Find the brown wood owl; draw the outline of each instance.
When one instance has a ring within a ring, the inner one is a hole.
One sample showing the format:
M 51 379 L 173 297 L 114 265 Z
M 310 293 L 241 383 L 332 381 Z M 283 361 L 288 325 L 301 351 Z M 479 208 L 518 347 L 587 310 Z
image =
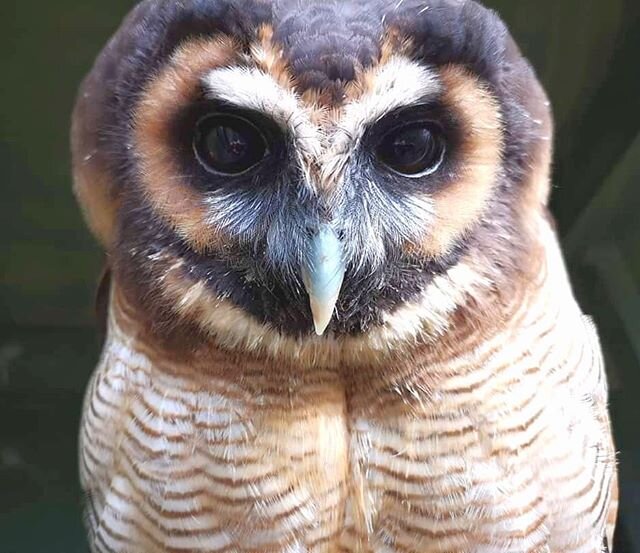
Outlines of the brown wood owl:
M 497 15 L 471 0 L 147 0 L 138 4 L 100 56 L 81 88 L 72 128 L 75 189 L 89 226 L 107 253 L 110 282 L 106 344 L 87 393 L 81 432 L 80 463 L 90 541 L 93 552 L 366 553 L 601 553 L 611 541 L 617 506 L 615 458 L 607 409 L 607 386 L 596 331 L 575 302 L 547 208 L 552 137 L 550 106 L 534 73 Z

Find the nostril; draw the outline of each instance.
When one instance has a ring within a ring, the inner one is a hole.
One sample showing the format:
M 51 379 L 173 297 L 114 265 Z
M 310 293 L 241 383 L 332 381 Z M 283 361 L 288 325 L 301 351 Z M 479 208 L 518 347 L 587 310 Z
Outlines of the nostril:
M 308 225 L 304 228 L 304 232 L 307 237 L 312 238 L 316 237 L 321 231 L 322 225 Z M 345 242 L 346 232 L 342 227 L 337 229 L 333 229 L 333 231 L 340 242 Z

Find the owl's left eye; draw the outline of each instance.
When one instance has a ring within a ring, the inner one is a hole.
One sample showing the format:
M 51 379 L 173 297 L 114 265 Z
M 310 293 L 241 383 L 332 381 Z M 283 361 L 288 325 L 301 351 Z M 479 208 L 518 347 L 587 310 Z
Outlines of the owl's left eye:
M 386 134 L 376 148 L 376 156 L 382 163 L 395 172 L 405 176 L 416 177 L 428 175 L 436 171 L 443 162 L 446 149 L 444 134 L 442 130 L 437 124 L 430 122 L 413 122 L 393 129 Z
M 201 165 L 210 172 L 228 175 L 237 175 L 245 172 L 254 167 L 268 155 L 268 143 L 263 133 L 249 120 L 240 116 L 228 114 L 214 113 L 206 116 L 197 122 L 194 140 L 194 148 L 196 156 Z

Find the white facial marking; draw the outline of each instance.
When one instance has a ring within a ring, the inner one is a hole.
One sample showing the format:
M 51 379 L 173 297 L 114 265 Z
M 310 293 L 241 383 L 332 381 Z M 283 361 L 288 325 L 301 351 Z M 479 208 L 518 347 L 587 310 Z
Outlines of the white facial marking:
M 256 68 L 236 67 L 219 68 L 208 73 L 203 79 L 209 98 L 221 100 L 237 106 L 258 111 L 272 118 L 291 134 L 306 166 L 311 160 L 318 162 L 326 176 L 339 174 L 348 160 L 351 152 L 362 137 L 368 126 L 374 123 L 393 110 L 433 98 L 441 92 L 441 84 L 435 72 L 411 60 L 399 56 L 376 68 L 371 78 L 373 85 L 371 89 L 361 96 L 345 105 L 333 131 L 329 136 L 312 121 L 310 111 L 304 107 L 296 93 L 279 85 L 271 76 Z
M 367 92 L 346 105 L 332 137 L 330 146 L 324 154 L 321 163 L 323 174 L 327 177 L 339 175 L 348 162 L 351 153 L 361 139 L 368 127 L 378 121 L 385 115 L 399 108 L 410 106 L 435 97 L 441 90 L 441 83 L 434 72 L 417 63 L 403 57 L 393 57 L 385 64 L 377 68 L 372 76 L 373 87 Z
M 317 158 L 320 153 L 320 131 L 312 122 L 309 112 L 304 107 L 295 93 L 282 87 L 270 76 L 255 68 L 237 67 L 218 68 L 208 73 L 203 79 L 209 98 L 215 100 L 220 100 L 239 107 L 261 112 L 270 117 L 289 132 L 292 136 L 296 144 L 296 149 L 306 160 Z

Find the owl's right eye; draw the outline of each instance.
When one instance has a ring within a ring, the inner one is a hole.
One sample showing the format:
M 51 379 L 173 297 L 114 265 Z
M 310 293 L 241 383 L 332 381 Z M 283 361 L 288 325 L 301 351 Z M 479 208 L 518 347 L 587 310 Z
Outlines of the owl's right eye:
M 249 120 L 241 116 L 221 113 L 212 113 L 202 118 L 197 122 L 193 145 L 196 156 L 201 165 L 209 172 L 226 175 L 238 175 L 247 171 L 259 164 L 269 153 L 268 143 L 263 133 Z

